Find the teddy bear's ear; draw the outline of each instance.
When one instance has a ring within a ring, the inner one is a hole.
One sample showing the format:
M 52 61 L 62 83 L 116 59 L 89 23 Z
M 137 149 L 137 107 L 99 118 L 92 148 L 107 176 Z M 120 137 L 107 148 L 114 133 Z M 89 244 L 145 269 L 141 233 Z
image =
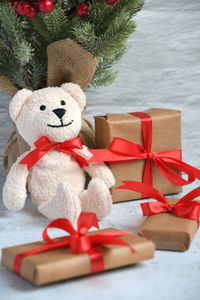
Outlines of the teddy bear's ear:
M 32 92 L 32 91 L 25 89 L 21 89 L 23 90 L 18 91 L 14 97 L 12 99 L 9 105 L 9 111 L 11 118 L 14 122 L 16 121 L 21 109 L 24 104 L 28 99 L 31 96 Z
M 86 97 L 83 91 L 79 85 L 72 83 L 64 83 L 66 84 L 62 84 L 61 87 L 65 92 L 69 93 L 71 97 L 75 99 L 79 106 L 82 112 L 84 110 L 86 103 Z

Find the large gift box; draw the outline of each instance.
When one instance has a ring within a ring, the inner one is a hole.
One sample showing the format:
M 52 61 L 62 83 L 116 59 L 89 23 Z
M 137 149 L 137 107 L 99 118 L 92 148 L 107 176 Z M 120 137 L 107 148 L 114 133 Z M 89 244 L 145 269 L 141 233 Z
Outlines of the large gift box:
M 78 230 L 75 230 L 67 219 L 58 219 L 51 222 L 47 227 L 43 233 L 43 237 L 45 241 L 26 244 L 3 249 L 2 260 L 2 264 L 10 270 L 36 285 L 41 285 L 94 273 L 134 264 L 154 257 L 155 246 L 151 241 L 136 235 L 111 228 L 103 230 L 97 230 L 88 233 L 89 227 L 99 227 L 95 216 L 91 213 L 82 213 L 79 218 L 78 223 Z M 52 240 L 48 235 L 46 230 L 51 227 L 59 228 L 67 231 L 71 235 Z
M 143 112 L 122 114 L 107 114 L 104 116 L 95 116 L 96 145 L 97 150 L 91 150 L 93 157 L 90 161 L 103 161 L 108 162 L 116 181 L 115 185 L 112 189 L 113 202 L 117 202 L 136 199 L 143 197 L 140 193 L 132 192 L 128 190 L 122 190 L 116 189 L 123 180 L 131 180 L 143 182 L 153 186 L 164 194 L 172 194 L 181 192 L 181 186 L 190 183 L 196 178 L 200 178 L 200 171 L 188 165 L 181 161 L 182 154 L 181 151 L 181 115 L 180 111 L 174 110 L 153 108 Z M 184 180 L 181 176 L 180 171 L 183 171 L 189 175 L 188 180 Z

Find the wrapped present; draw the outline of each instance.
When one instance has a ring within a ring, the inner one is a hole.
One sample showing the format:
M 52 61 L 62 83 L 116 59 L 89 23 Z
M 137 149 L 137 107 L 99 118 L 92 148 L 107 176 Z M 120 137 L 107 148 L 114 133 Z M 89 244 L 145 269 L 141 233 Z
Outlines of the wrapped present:
M 180 199 L 167 198 L 157 190 L 145 184 L 139 182 L 125 181 L 123 186 L 118 187 L 121 189 L 128 189 L 132 191 L 143 192 L 147 197 L 151 197 L 157 201 L 153 202 L 142 203 L 141 206 L 143 213 L 147 218 L 144 223 L 139 232 L 142 236 L 152 240 L 156 244 L 156 249 L 165 250 L 184 251 L 188 249 L 197 230 L 200 223 L 200 203 L 196 199 L 200 194 L 200 187 L 195 189 Z
M 150 241 L 138 236 L 130 234 L 132 233 L 117 230 L 113 228 L 88 232 L 91 227 L 99 228 L 95 213 L 80 213 L 78 221 L 78 227 L 76 231 L 68 219 L 58 219 L 51 222 L 43 232 L 43 242 L 37 242 L 3 249 L 2 259 L 2 263 L 5 267 L 21 276 L 36 285 L 42 285 L 71 278 L 124 266 L 131 265 L 144 260 L 152 258 L 154 255 L 155 245 Z M 65 230 L 69 235 L 52 240 L 48 233 L 48 228 L 57 228 Z
M 117 202 L 141 198 L 145 196 L 135 192 L 133 193 L 128 190 L 117 190 L 116 187 L 124 180 L 133 180 L 142 182 L 154 186 L 164 194 L 175 194 L 182 190 L 181 186 L 191 183 L 196 178 L 200 178 L 200 170 L 196 169 L 181 161 L 181 115 L 180 111 L 164 109 L 150 109 L 142 112 L 123 114 L 108 114 L 105 116 L 95 116 L 96 146 L 98 149 L 90 150 L 93 156 L 89 161 L 94 162 L 103 161 L 108 162 L 116 180 L 116 185 L 112 189 L 113 202 Z M 188 176 L 187 180 L 182 178 L 180 172 L 185 172 Z

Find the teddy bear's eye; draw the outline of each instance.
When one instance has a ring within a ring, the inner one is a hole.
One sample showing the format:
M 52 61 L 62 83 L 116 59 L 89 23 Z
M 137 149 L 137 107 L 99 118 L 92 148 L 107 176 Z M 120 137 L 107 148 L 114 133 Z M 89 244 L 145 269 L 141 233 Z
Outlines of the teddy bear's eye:
M 65 105 L 66 104 L 64 100 L 61 100 L 61 105 Z
M 45 105 L 41 105 L 40 108 L 41 111 L 43 111 L 47 108 L 46 107 Z

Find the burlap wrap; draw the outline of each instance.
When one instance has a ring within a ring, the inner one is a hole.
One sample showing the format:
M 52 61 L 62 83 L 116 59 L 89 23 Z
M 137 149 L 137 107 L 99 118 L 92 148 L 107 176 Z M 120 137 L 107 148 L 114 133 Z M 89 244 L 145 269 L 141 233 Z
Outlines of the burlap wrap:
M 48 61 L 47 82 L 47 86 L 58 86 L 65 82 L 71 82 L 79 84 L 83 89 L 87 87 L 93 76 L 97 65 L 97 60 L 92 54 L 88 52 L 75 42 L 69 38 L 65 40 L 57 41 L 48 46 L 47 51 Z M 29 149 L 28 145 L 18 133 L 14 126 L 14 130 L 10 136 L 5 146 L 4 151 L 4 167 L 7 173 L 8 172 L 13 163 L 16 161 L 17 157 Z M 80 135 L 84 144 L 91 148 L 94 147 L 94 131 L 92 126 L 90 122 L 86 118 L 82 118 L 82 127 Z M 17 87 L 7 78 L 4 76 L 0 76 L 0 88 L 7 93 L 12 96 L 18 91 Z
M 58 86 L 65 82 L 71 82 L 76 83 L 80 85 L 82 89 L 85 89 L 88 85 L 92 78 L 96 69 L 97 60 L 92 54 L 88 52 L 75 42 L 71 39 L 67 39 L 52 43 L 52 44 L 47 47 L 48 63 L 47 86 Z
M 1 89 L 8 94 L 12 96 L 18 91 L 18 89 L 8 78 L 4 76 L 0 76 L 0 89 Z

